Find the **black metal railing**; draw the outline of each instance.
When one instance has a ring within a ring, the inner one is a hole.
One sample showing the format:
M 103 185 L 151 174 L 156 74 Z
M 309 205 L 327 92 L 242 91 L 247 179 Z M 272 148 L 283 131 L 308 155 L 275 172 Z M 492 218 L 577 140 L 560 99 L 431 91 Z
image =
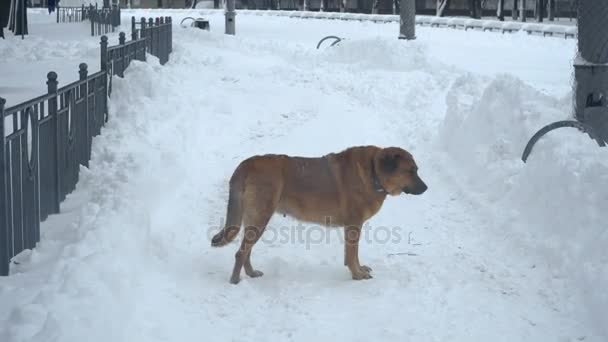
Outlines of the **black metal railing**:
M 10 258 L 25 249 L 33 248 L 40 238 L 40 222 L 45 220 L 50 214 L 59 213 L 59 205 L 74 188 L 77 181 L 79 164 L 88 165 L 92 137 L 98 134 L 104 121 L 106 102 L 106 75 L 103 71 L 87 76 L 87 64 L 80 64 L 80 80 L 58 89 L 57 73 L 49 72 L 47 76 L 47 94 L 15 106 L 4 109 L 4 99 L 0 99 L 0 112 L 3 118 L 0 122 L 0 131 L 4 132 L 0 145 L 3 151 L 0 155 L 0 195 L 2 199 L 0 209 L 2 219 L 0 223 L 2 236 L 0 275 L 6 274 Z
M 92 138 L 100 133 L 102 127 L 108 119 L 107 101 L 111 94 L 111 84 L 113 75 L 122 76 L 132 60 L 145 61 L 147 52 L 164 61 L 168 60 L 172 45 L 171 18 L 162 18 L 131 32 L 132 41 L 126 42 L 126 35 L 121 32 L 119 36 L 119 45 L 109 47 L 107 36 L 101 36 L 101 71 L 88 75 L 88 66 L 83 62 L 79 67 L 79 80 L 58 89 L 58 75 L 52 71 L 47 74 L 47 94 L 5 109 L 6 101 L 0 97 L 0 275 L 8 275 L 10 259 L 24 250 L 33 248 L 40 239 L 40 224 L 51 214 L 60 213 L 60 204 L 75 187 L 78 181 L 80 165 L 89 166 Z
M 57 23 L 65 23 L 80 22 L 84 21 L 89 18 L 89 13 L 95 8 L 91 6 L 86 6 L 82 5 L 81 7 L 60 7 L 56 8 L 56 13 Z
M 120 26 L 121 22 L 121 12 L 120 7 L 116 6 L 111 8 L 93 9 L 89 12 L 89 18 L 91 26 L 91 35 L 93 36 L 106 34 L 115 31 L 116 27 Z
M 146 21 L 146 18 L 141 17 L 140 21 L 136 21 L 134 17 L 132 17 L 131 25 L 132 31 L 132 35 L 135 34 L 142 38 L 147 38 L 148 51 L 153 55 L 158 57 L 161 64 L 165 64 L 169 60 L 169 55 L 172 51 L 172 21 L 171 17 L 158 17 L 154 19 L 150 18 Z M 131 38 L 134 39 L 135 36 Z

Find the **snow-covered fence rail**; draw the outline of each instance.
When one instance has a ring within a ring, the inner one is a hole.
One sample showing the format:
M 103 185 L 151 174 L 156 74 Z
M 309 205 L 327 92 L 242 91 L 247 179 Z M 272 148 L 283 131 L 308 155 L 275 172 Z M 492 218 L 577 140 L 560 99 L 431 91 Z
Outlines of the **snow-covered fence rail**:
M 91 6 L 84 6 L 84 4 L 80 7 L 58 7 L 56 11 L 57 23 L 61 23 L 82 22 L 88 18 L 88 13 L 94 8 Z
M 102 9 L 94 9 L 88 12 L 89 18 L 91 25 L 91 35 L 94 36 L 99 35 L 106 34 L 110 32 L 114 32 L 116 27 L 120 26 L 121 22 L 121 12 L 120 7 L 116 6 L 110 9 L 106 8 Z
M 503 22 L 495 20 L 487 20 L 464 18 L 456 18 L 416 15 L 416 25 L 424 26 L 487 31 L 503 33 L 526 32 L 530 34 L 545 36 L 551 36 L 567 38 L 577 38 L 577 26 L 557 25 L 515 22 Z M 239 14 L 266 16 L 278 16 L 294 18 L 311 19 L 318 19 L 368 21 L 379 23 L 399 23 L 399 15 L 387 15 L 352 13 L 322 12 L 304 11 L 258 10 L 238 10 Z M 207 14 L 216 13 L 216 10 L 204 10 L 199 13 L 203 15 Z
M 0 97 L 0 276 L 9 274 L 10 259 L 22 251 L 34 247 L 40 238 L 40 224 L 51 214 L 59 213 L 61 203 L 75 187 L 78 179 L 80 165 L 88 166 L 91 152 L 92 138 L 101 133 L 101 128 L 108 119 L 107 101 L 111 94 L 113 75 L 122 76 L 132 60 L 146 61 L 146 52 L 158 57 L 164 65 L 168 60 L 172 47 L 171 17 L 149 21 L 147 25 L 130 33 L 132 41 L 126 42 L 126 36 L 122 31 L 119 36 L 119 45 L 109 47 L 107 36 L 101 36 L 101 71 L 88 75 L 88 66 L 83 62 L 79 67 L 79 80 L 58 89 L 58 75 L 52 71 L 47 74 L 47 92 L 48 93 L 5 109 L 6 100 Z

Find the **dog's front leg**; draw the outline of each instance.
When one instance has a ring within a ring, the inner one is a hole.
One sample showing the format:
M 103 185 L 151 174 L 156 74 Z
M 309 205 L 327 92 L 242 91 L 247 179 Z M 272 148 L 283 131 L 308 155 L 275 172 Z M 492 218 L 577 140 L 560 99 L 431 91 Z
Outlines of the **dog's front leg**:
M 347 225 L 345 228 L 345 264 L 349 269 L 351 273 L 353 279 L 358 280 L 365 279 L 369 279 L 373 277 L 370 274 L 371 268 L 367 267 L 368 266 L 363 267 L 359 264 L 358 253 L 358 246 L 360 237 L 361 229 L 361 224 L 356 225 Z

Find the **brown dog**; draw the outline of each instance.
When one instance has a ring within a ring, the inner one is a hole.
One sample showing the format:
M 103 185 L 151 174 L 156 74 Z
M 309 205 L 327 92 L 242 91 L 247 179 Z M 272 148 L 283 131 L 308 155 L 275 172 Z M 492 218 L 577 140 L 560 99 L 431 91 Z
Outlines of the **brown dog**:
M 318 158 L 293 157 L 284 155 L 271 155 L 255 156 L 241 162 L 231 177 L 226 223 L 225 227 L 212 238 L 212 246 L 224 246 L 235 238 L 244 222 L 245 234 L 240 248 L 235 255 L 236 260 L 230 282 L 234 284 L 239 283 L 242 266 L 249 277 L 260 277 L 263 273 L 253 268 L 251 262 L 251 249 L 261 236 L 273 214 L 277 212 L 291 216 L 303 221 L 325 224 L 330 220 L 333 225 L 345 227 L 345 264 L 350 270 L 353 280 L 369 279 L 371 268 L 360 264 L 358 257 L 358 244 L 362 224 L 378 212 L 388 194 L 396 196 L 402 193 L 420 195 L 428 189 L 418 175 L 416 163 L 410 153 L 398 147 L 380 148 L 375 146 L 351 147 L 339 153 L 334 153 Z

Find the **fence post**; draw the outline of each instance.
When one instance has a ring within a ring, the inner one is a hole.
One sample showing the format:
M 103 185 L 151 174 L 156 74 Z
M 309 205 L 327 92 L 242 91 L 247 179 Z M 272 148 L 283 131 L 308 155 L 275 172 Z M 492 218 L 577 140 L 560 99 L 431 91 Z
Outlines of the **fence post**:
M 124 45 L 126 40 L 126 36 L 124 32 L 120 32 L 119 35 L 119 44 L 124 46 L 120 49 L 121 63 L 120 68 L 117 76 L 124 77 L 124 71 L 126 68 L 125 53 L 125 49 Z
M 154 25 L 154 20 L 151 18 L 148 19 L 148 23 L 149 31 L 148 29 L 149 35 L 148 34 L 149 44 L 149 53 L 152 55 L 156 56 L 155 51 L 156 48 L 155 48 L 154 44 L 155 30 L 153 29 Z
M 159 20 L 158 19 L 156 20 L 160 22 L 159 33 L 159 53 L 161 57 L 160 60 L 161 65 L 164 65 L 166 62 L 165 58 L 166 46 L 165 48 L 166 42 L 165 36 L 166 34 L 166 30 L 164 24 L 164 17 L 161 16 Z
M 155 30 L 155 39 L 156 53 L 156 57 L 159 58 L 159 62 L 160 62 L 162 66 L 163 62 L 162 53 L 161 41 L 162 27 L 160 27 L 160 21 L 158 17 L 156 17 L 155 20 L 156 29 Z
M 167 21 L 169 24 L 168 28 L 169 30 L 169 55 L 172 51 L 172 17 L 167 17 Z
M 146 61 L 146 52 L 149 51 L 148 48 L 148 31 L 146 28 L 146 21 L 144 17 L 142 17 L 141 20 L 140 34 L 140 38 L 144 38 L 145 39 L 144 44 L 144 49 L 142 59 L 142 61 Z
M 101 50 L 100 48 L 101 54 L 101 70 L 108 72 L 107 71 L 107 52 L 108 40 L 107 36 L 103 35 L 101 38 L 101 43 L 100 41 Z
M 84 166 L 89 167 L 89 161 L 91 148 L 90 144 L 90 131 L 89 106 L 88 85 L 88 81 L 86 81 L 88 76 L 88 65 L 85 63 L 80 63 L 79 66 L 79 77 L 80 81 L 85 81 L 80 87 L 80 97 L 84 96 L 84 101 L 83 101 L 85 108 L 84 112 L 85 130 L 86 141 L 85 144 L 86 158 L 82 161 L 84 162 Z
M 150 49 L 149 53 L 153 56 L 156 56 L 156 46 L 154 46 L 155 40 L 154 42 L 154 37 L 156 33 L 156 30 L 154 30 L 154 19 L 150 18 L 148 18 L 148 38 L 150 41 Z
M 137 40 L 137 34 L 136 25 L 136 21 L 134 16 L 132 16 L 131 21 L 131 39 L 133 40 Z
M 59 163 L 60 149 L 60 130 L 59 119 L 57 115 L 57 89 L 58 87 L 57 74 L 52 71 L 47 74 L 47 93 L 55 96 L 48 99 L 48 112 L 50 117 L 52 117 L 53 126 L 55 134 L 55 140 L 54 157 L 56 169 L 55 180 L 55 201 L 54 212 L 59 214 L 60 210 L 61 194 L 60 167 Z
M 0 97 L 0 276 L 8 275 L 9 271 L 9 262 L 10 258 L 8 244 L 8 204 L 6 176 L 6 170 L 7 166 L 6 157 L 6 143 L 4 126 L 5 122 L 4 113 L 4 108 L 6 101 L 5 99 Z

